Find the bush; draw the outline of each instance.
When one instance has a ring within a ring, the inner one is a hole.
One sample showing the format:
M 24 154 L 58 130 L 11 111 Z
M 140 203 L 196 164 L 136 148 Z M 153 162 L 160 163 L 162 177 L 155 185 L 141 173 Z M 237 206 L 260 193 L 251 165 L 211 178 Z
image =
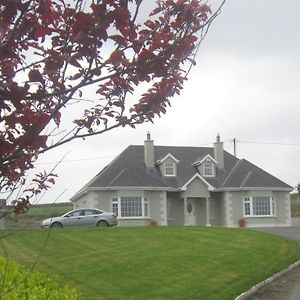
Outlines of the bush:
M 78 290 L 69 288 L 68 286 L 60 287 L 56 279 L 45 274 L 30 271 L 19 265 L 0 256 L 0 300 L 14 300 L 16 299 L 21 300 L 25 299 L 36 300 L 80 300 Z

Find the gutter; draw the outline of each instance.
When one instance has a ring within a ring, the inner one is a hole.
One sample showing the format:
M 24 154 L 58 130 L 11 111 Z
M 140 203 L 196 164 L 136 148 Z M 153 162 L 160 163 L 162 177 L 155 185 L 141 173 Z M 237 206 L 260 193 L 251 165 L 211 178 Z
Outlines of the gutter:
M 271 187 L 228 187 L 224 188 L 217 188 L 213 191 L 218 192 L 224 192 L 229 191 L 227 192 L 234 191 L 279 191 L 286 192 L 290 192 L 294 189 L 289 188 Z

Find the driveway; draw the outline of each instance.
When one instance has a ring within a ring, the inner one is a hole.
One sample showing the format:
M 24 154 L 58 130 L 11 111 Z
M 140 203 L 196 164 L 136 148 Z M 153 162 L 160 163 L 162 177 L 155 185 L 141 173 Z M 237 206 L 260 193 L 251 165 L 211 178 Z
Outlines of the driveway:
M 283 236 L 284 237 L 289 238 L 287 239 L 298 241 L 296 242 L 300 243 L 300 226 L 297 226 L 293 227 L 278 227 L 260 228 L 255 228 L 255 230 L 274 234 Z
M 250 300 L 300 300 L 300 265 L 284 275 L 278 278 L 271 283 L 260 289 L 248 298 Z M 256 230 L 269 233 L 280 235 L 292 240 L 294 240 L 300 243 L 300 226 L 295 227 L 265 228 L 256 228 Z

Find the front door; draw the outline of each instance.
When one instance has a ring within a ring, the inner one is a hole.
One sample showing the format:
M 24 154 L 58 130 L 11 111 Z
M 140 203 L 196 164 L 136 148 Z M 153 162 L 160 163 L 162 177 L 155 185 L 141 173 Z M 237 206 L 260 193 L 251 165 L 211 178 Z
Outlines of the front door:
M 187 199 L 186 210 L 186 225 L 190 226 L 195 225 L 196 225 L 196 209 L 195 200 L 191 198 L 189 198 Z

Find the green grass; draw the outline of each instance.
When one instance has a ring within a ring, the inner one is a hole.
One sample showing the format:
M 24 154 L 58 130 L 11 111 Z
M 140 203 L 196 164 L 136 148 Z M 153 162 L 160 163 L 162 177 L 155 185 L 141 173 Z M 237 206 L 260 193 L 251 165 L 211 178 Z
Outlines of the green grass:
M 34 205 L 30 206 L 30 208 L 26 213 L 18 215 L 13 214 L 13 213 L 6 216 L 6 228 L 34 228 L 39 227 L 39 221 L 50 217 L 59 216 L 73 209 L 73 204 L 69 202 L 64 203 L 60 203 L 42 204 Z
M 300 259 L 300 246 L 296 243 L 279 237 L 250 230 L 215 228 L 187 227 L 153 227 L 142 228 L 109 228 L 105 229 L 91 228 L 78 228 L 55 230 L 28 230 L 12 232 L 2 239 L 5 248 L 11 258 L 29 267 L 39 258 L 36 270 L 52 274 L 56 274 L 63 283 L 79 289 L 86 299 L 125 300 L 138 300 L 143 299 L 160 300 L 165 299 L 230 300 L 250 287 Z M 46 246 L 40 258 L 39 255 L 46 242 Z M 2 236 L 8 232 L 2 232 Z

